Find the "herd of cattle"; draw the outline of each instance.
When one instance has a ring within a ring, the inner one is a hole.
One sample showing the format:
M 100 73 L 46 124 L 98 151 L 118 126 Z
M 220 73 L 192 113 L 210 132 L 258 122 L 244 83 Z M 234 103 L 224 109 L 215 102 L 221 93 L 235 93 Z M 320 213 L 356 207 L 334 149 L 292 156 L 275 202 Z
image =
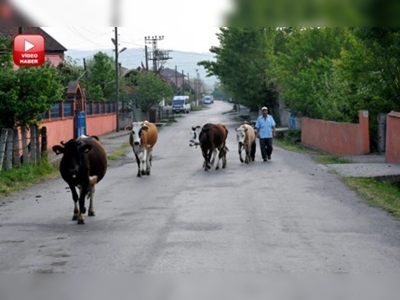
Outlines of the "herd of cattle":
M 86 213 L 85 200 L 86 197 L 90 199 L 88 216 L 94 216 L 93 199 L 96 184 L 101 181 L 105 174 L 107 169 L 107 155 L 97 136 L 82 136 L 76 139 L 71 139 L 67 143 L 61 142 L 61 145 L 55 145 L 52 149 L 57 154 L 63 154 L 60 164 L 60 174 L 71 190 L 74 203 L 73 220 L 77 220 L 77 224 L 85 224 L 84 214 Z M 226 156 L 228 149 L 226 145 L 226 141 L 228 134 L 228 130 L 224 124 L 216 124 L 208 123 L 203 126 L 193 126 L 190 132 L 189 146 L 200 146 L 204 160 L 203 167 L 206 172 L 213 167 L 216 158 L 218 157 L 216 168 L 218 171 L 222 159 L 222 168 L 225 168 L 227 161 Z M 137 178 L 146 175 L 150 175 L 152 162 L 152 152 L 158 138 L 158 131 L 155 124 L 147 121 L 142 122 L 135 122 L 124 129 L 130 132 L 129 141 L 134 153 L 138 167 Z M 252 126 L 243 123 L 241 126 L 235 129 L 238 145 L 238 150 L 240 162 L 249 163 L 254 160 L 256 145 L 256 133 Z M 242 152 L 245 152 L 245 157 L 243 161 Z M 79 191 L 79 196 L 76 190 L 77 187 Z

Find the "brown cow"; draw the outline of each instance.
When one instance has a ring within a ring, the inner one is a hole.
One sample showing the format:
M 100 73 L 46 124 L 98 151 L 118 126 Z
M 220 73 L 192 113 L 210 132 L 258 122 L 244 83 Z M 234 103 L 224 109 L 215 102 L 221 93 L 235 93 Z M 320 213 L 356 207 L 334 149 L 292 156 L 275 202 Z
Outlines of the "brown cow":
M 59 169 L 62 177 L 68 184 L 72 193 L 74 204 L 73 220 L 77 220 L 78 224 L 84 224 L 85 220 L 84 215 L 86 211 L 85 202 L 85 196 L 90 197 L 90 200 L 88 216 L 94 216 L 95 214 L 93 207 L 93 198 L 96 184 L 101 181 L 105 174 L 107 169 L 107 155 L 97 137 L 93 136 L 82 136 L 76 139 L 70 139 L 67 143 L 61 142 L 62 146 L 58 145 L 53 146 L 52 149 L 57 155 L 63 153 Z M 77 194 L 76 187 L 78 187 L 80 194 Z M 79 198 L 79 209 L 77 205 L 78 196 Z
M 228 129 L 222 124 L 217 124 L 207 123 L 202 127 L 200 132 L 198 134 L 199 126 L 192 128 L 192 136 L 190 140 L 190 145 L 200 145 L 204 159 L 204 163 L 203 165 L 205 172 L 212 168 L 217 152 L 219 152 L 217 161 L 216 170 L 220 169 L 219 168 L 219 163 L 222 158 L 222 168 L 225 168 L 227 163 L 226 156 L 228 149 L 226 146 L 226 140 L 228 133 Z
M 153 148 L 157 141 L 158 137 L 158 132 L 157 128 L 155 124 L 147 121 L 142 122 L 133 122 L 131 126 L 125 127 L 125 130 L 130 131 L 129 142 L 132 148 L 136 158 L 138 169 L 137 177 L 141 177 L 143 175 L 150 175 L 150 172 L 152 160 L 152 154 Z
M 247 124 L 242 124 L 241 126 L 235 129 L 236 133 L 237 133 L 236 136 L 238 144 L 238 148 L 239 158 L 241 163 L 245 162 L 247 164 L 250 162 L 255 160 L 256 138 L 255 132 L 252 126 Z M 242 151 L 244 150 L 245 152 L 245 160 L 243 160 L 242 155 Z

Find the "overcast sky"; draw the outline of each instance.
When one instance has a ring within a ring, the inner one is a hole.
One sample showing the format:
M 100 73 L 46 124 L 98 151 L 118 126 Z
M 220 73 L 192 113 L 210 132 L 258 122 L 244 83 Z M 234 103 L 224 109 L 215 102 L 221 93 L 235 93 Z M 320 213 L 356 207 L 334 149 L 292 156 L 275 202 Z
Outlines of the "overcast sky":
M 110 38 L 114 36 L 112 25 L 120 27 L 120 46 L 129 48 L 136 47 L 144 47 L 144 36 L 163 35 L 165 41 L 160 41 L 159 47 L 163 49 L 177 50 L 195 52 L 208 52 L 211 46 L 218 46 L 218 40 L 215 34 L 223 24 L 223 17 L 230 9 L 232 0 L 205 0 L 199 1 L 187 0 L 57 0 L 10 0 L 17 8 L 35 23 L 41 26 L 49 26 L 44 28 L 47 32 L 69 49 L 75 49 L 88 50 L 102 48 L 113 48 Z
M 124 47 L 131 48 L 144 48 L 145 44 L 145 36 L 163 36 L 163 39 L 158 42 L 158 48 L 165 50 L 172 50 L 190 52 L 198 52 L 203 53 L 208 52 L 211 46 L 218 46 L 219 42 L 216 33 L 219 32 L 218 27 L 181 28 L 164 28 L 160 26 L 159 28 L 149 29 L 138 29 L 130 27 L 118 27 L 119 49 Z M 48 33 L 70 51 L 71 49 L 80 50 L 109 49 L 115 49 L 111 40 L 114 36 L 114 27 L 41 27 Z

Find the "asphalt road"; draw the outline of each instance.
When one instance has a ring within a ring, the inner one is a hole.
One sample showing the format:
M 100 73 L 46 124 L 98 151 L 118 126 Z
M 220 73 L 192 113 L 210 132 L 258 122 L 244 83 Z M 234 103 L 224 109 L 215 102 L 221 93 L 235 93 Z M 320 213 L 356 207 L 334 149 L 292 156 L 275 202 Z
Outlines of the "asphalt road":
M 270 162 L 262 162 L 259 149 L 256 154 L 256 161 L 248 165 L 239 163 L 234 129 L 237 124 L 228 116 L 221 113 L 231 109 L 231 104 L 215 101 L 207 110 L 186 114 L 175 124 L 161 128 L 158 142 L 154 149 L 152 176 L 136 178 L 137 166 L 130 149 L 119 161 L 112 162 L 103 181 L 98 184 L 95 195 L 96 217 L 87 217 L 85 226 L 71 221 L 73 206 L 71 194 L 62 178 L 46 181 L 0 200 L 0 273 L 135 274 L 333 274 L 339 273 L 360 274 L 390 273 L 400 270 L 400 224 L 379 209 L 368 206 L 352 191 L 347 188 L 327 167 L 315 163 L 308 154 L 289 152 L 276 146 Z M 205 172 L 202 167 L 201 150 L 187 146 L 190 126 L 202 125 L 207 122 L 221 122 L 227 125 L 229 132 L 227 144 L 229 151 L 227 168 Z

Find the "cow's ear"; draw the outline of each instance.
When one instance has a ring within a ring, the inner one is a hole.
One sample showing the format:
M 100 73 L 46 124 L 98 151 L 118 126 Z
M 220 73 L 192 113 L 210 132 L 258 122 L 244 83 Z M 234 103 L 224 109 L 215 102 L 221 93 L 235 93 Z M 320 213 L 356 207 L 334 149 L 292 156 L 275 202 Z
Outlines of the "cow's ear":
M 52 147 L 52 150 L 56 153 L 54 154 L 58 155 L 64 152 L 64 148 L 63 147 L 59 145 L 56 145 Z
M 127 131 L 131 131 L 132 130 L 132 126 L 126 126 L 125 129 Z
M 149 128 L 148 126 L 144 125 L 144 127 L 143 125 L 141 129 L 147 132 Z
M 79 148 L 79 151 L 83 153 L 87 153 L 92 149 L 92 145 L 87 144 L 83 145 L 83 146 Z
M 247 132 L 248 130 L 248 128 L 245 128 L 244 131 Z

